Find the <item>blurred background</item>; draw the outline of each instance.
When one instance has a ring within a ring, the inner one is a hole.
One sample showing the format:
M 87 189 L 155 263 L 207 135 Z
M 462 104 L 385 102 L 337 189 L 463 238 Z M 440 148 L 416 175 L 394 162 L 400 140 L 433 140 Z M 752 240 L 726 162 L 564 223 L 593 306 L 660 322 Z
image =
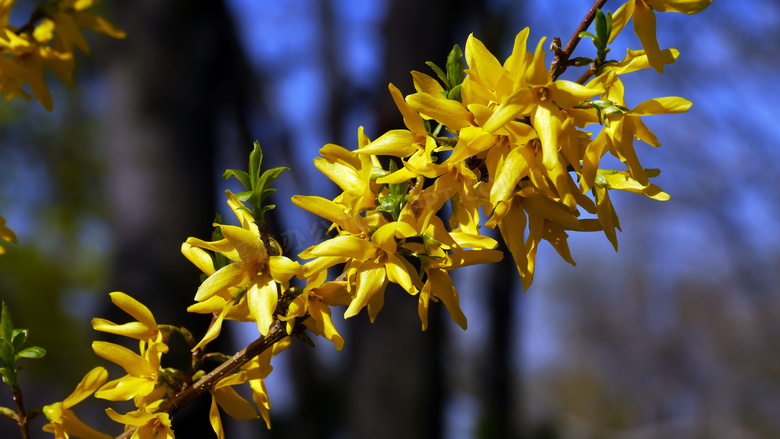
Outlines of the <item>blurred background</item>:
M 602 234 L 573 235 L 569 240 L 577 267 L 568 266 L 546 243 L 540 250 L 536 279 L 529 291 L 523 293 L 512 261 L 454 273 L 470 328 L 464 333 L 436 306 L 427 332 L 421 332 L 414 298 L 398 290 L 388 290 L 386 306 L 373 326 L 364 313 L 346 322 L 335 309 L 334 321 L 347 343 L 342 353 L 320 338 L 316 350 L 297 343 L 276 359 L 268 384 L 273 428 L 268 432 L 261 421 L 228 424 L 228 438 L 247 438 L 780 438 L 780 227 L 780 156 L 772 130 L 779 116 L 771 100 L 780 95 L 777 71 L 780 6 L 773 0 L 715 1 L 705 12 L 689 17 L 679 14 L 658 14 L 659 45 L 680 49 L 680 59 L 661 76 L 651 70 L 624 77 L 628 107 L 653 97 L 681 96 L 695 102 L 688 114 L 644 118 L 664 146 L 636 148 L 645 167 L 664 169 L 657 182 L 672 198 L 662 203 L 631 194 L 612 195 L 623 229 L 617 254 Z M 93 55 L 78 58 L 78 88 L 67 88 L 50 78 L 56 108 L 49 114 L 35 102 L 13 101 L 0 105 L 0 211 L 20 239 L 0 260 L 0 298 L 10 305 L 16 326 L 31 329 L 30 342 L 49 350 L 44 360 L 26 362 L 24 388 L 28 407 L 63 399 L 91 367 L 107 363 L 91 353 L 90 342 L 105 336 L 92 331 L 89 321 L 94 315 L 125 322 L 105 293 L 121 290 L 148 304 L 160 323 L 177 323 L 202 335 L 209 318 L 185 313 L 198 285 L 198 271 L 178 251 L 187 236 L 209 237 L 215 212 L 226 213 L 223 191 L 237 186 L 220 178 L 225 168 L 244 168 L 254 139 L 263 145 L 266 166 L 291 166 L 278 181 L 273 229 L 289 256 L 321 240 L 327 224 L 291 205 L 290 196 L 297 193 L 333 197 L 337 188 L 315 170 L 312 161 L 326 142 L 354 149 L 359 125 L 371 139 L 403 124 L 386 87 L 390 81 L 406 94 L 413 91 L 410 70 L 428 71 L 425 60 L 443 65 L 453 44 L 463 45 L 472 32 L 504 61 L 517 32 L 531 25 L 531 49 L 542 36 L 568 38 L 593 2 L 581 0 L 530 1 L 400 0 L 143 0 L 101 3 L 102 13 L 129 34 L 123 41 L 88 35 Z M 206 402 L 183 411 L 173 424 L 179 438 L 210 437 Z M 257 336 L 254 328 L 231 324 L 222 351 L 238 350 Z M 107 432 L 120 433 L 96 406 L 85 405 L 76 414 Z M 612 58 L 623 59 L 625 47 L 641 48 L 635 38 L 625 35 L 615 42 Z M 172 366 L 187 365 L 186 346 L 173 343 Z M 0 437 L 18 437 L 12 422 L 0 420 Z M 22 23 L 35 3 L 19 1 L 17 22 Z M 593 56 L 591 42 L 583 41 L 575 55 Z M 40 418 L 33 423 L 34 438 L 45 436 Z M 0 405 L 11 405 L 6 391 L 0 391 Z M 563 79 L 576 79 L 581 73 L 572 68 Z M 623 3 L 612 0 L 604 8 L 614 11 Z

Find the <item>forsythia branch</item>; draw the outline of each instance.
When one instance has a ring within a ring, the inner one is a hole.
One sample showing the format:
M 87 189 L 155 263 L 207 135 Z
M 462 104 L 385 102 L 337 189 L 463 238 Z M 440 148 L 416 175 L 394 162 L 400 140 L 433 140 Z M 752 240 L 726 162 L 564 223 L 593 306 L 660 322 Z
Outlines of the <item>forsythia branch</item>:
M 172 415 L 199 396 L 207 391 L 223 378 L 233 373 L 248 362 L 283 339 L 288 336 L 285 324 L 276 318 L 267 336 L 259 338 L 237 353 L 228 361 L 220 365 L 190 387 L 176 395 L 166 403 L 162 405 L 156 413 L 167 413 Z M 118 439 L 129 439 L 133 434 L 136 428 L 131 428 L 115 438 Z M 296 330 L 303 326 L 303 318 L 299 318 Z
M 557 49 L 550 70 L 553 80 L 555 80 L 565 72 L 568 66 L 569 58 L 580 41 L 580 33 L 587 30 L 595 18 L 597 10 L 601 9 L 608 0 L 597 0 L 592 6 L 583 19 L 566 45 L 562 50 Z

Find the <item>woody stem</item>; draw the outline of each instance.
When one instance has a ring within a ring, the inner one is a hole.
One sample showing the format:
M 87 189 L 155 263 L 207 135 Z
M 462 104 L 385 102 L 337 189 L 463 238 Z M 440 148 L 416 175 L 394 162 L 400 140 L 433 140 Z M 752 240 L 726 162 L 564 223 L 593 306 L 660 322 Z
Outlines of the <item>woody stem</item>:
M 596 0 L 579 25 L 570 39 L 562 50 L 556 50 L 555 56 L 550 68 L 551 75 L 554 81 L 564 73 L 568 66 L 569 58 L 575 49 L 580 40 L 580 33 L 587 30 L 595 18 L 597 11 L 603 7 L 607 0 Z

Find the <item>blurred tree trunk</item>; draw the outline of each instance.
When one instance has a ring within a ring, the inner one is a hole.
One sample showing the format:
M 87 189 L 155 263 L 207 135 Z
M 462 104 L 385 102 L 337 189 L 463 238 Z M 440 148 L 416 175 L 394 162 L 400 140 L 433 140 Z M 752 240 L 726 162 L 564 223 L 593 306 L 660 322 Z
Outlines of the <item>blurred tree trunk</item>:
M 116 249 L 111 289 L 124 291 L 149 306 L 159 322 L 187 326 L 197 337 L 203 334 L 211 318 L 185 313 L 199 284 L 199 272 L 180 252 L 180 246 L 190 235 L 210 239 L 216 206 L 214 164 L 216 146 L 223 146 L 225 113 L 229 112 L 232 121 L 243 121 L 247 79 L 239 44 L 224 2 L 209 0 L 140 1 L 115 3 L 114 21 L 129 34 L 127 40 L 117 44 L 108 65 L 107 144 L 109 152 L 109 192 Z M 200 437 L 211 429 L 208 423 L 206 398 L 202 398 L 206 408 L 183 411 L 174 427 L 180 437 Z M 189 353 L 185 345 L 173 336 L 171 352 L 183 352 L 182 356 L 169 358 L 173 367 L 187 369 Z M 240 122 L 228 137 L 250 149 L 252 144 Z
M 370 324 L 366 316 L 359 316 L 352 325 L 353 330 L 349 340 L 352 356 L 350 369 L 352 373 L 350 397 L 351 431 L 354 437 L 391 438 L 443 438 L 444 410 L 447 398 L 445 385 L 446 375 L 442 362 L 444 348 L 443 307 L 439 302 L 431 305 L 428 331 L 420 333 L 421 324 L 416 312 L 416 299 L 391 286 L 387 291 L 385 305 L 375 324 Z M 421 2 L 406 0 L 395 0 L 390 2 L 383 31 L 385 44 L 384 78 L 377 111 L 377 131 L 367 134 L 373 139 L 388 130 L 402 127 L 401 117 L 386 88 L 388 82 L 394 83 L 405 95 L 413 91 L 410 70 L 429 71 L 424 62 L 433 61 L 442 66 L 454 43 L 462 44 L 463 35 L 455 35 L 459 24 L 465 23 L 471 9 L 480 7 L 461 1 L 436 0 Z

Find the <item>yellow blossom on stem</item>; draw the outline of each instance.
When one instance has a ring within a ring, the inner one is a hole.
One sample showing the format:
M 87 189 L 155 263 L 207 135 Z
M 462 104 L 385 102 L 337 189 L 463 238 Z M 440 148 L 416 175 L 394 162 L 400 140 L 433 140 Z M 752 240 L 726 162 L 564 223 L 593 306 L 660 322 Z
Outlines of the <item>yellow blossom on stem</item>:
M 121 415 L 110 407 L 106 411 L 107 415 L 114 421 L 125 425 L 125 430 L 136 428 L 129 439 L 175 439 L 174 433 L 171 427 L 171 422 L 170 415 L 164 412 L 154 413 L 141 409 Z
M 613 14 L 612 31 L 609 42 L 611 43 L 632 17 L 634 30 L 646 53 L 649 64 L 659 73 L 663 73 L 664 57 L 659 47 L 656 35 L 656 19 L 654 11 L 663 12 L 674 12 L 692 14 L 700 12 L 708 7 L 712 0 L 630 0 L 625 3 Z
M 43 426 L 43 431 L 53 433 L 56 439 L 69 439 L 70 435 L 84 439 L 110 439 L 109 435 L 101 433 L 84 424 L 74 413 L 71 408 L 91 395 L 106 382 L 108 374 L 103 367 L 95 367 L 82 380 L 74 391 L 65 400 L 43 407 L 43 413 L 50 422 Z
M 241 227 L 217 224 L 223 237 L 219 240 L 209 242 L 194 238 L 188 238 L 182 248 L 183 253 L 200 268 L 211 273 L 198 289 L 194 299 L 201 303 L 212 300 L 211 304 L 225 303 L 225 307 L 219 313 L 220 317 L 196 348 L 201 346 L 218 335 L 222 320 L 227 317 L 231 306 L 239 306 L 246 309 L 249 320 L 257 323 L 259 332 L 266 336 L 272 324 L 280 293 L 288 289 L 290 279 L 295 276 L 303 276 L 306 268 L 284 256 L 276 255 L 269 255 L 258 228 L 247 211 L 241 208 L 242 204 L 230 192 L 226 191 L 230 206 L 241 221 Z M 195 248 L 209 250 L 224 256 L 232 262 L 216 271 L 210 272 L 215 268 L 205 260 L 204 253 Z M 200 312 L 201 308 L 196 307 L 194 312 Z M 222 299 L 211 299 L 216 296 Z

